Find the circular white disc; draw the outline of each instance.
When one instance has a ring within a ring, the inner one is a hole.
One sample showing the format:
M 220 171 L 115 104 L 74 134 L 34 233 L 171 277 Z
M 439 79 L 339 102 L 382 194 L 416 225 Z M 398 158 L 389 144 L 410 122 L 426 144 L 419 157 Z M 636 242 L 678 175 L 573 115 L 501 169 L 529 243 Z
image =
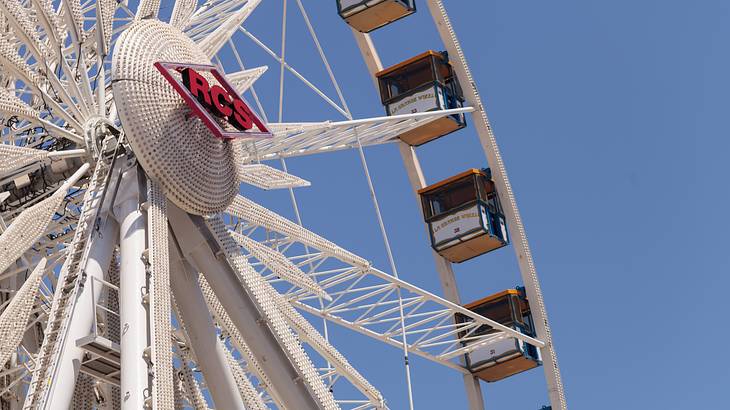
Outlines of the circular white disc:
M 185 102 L 154 66 L 155 62 L 169 62 L 199 64 L 210 64 L 210 60 L 184 33 L 170 25 L 156 20 L 141 20 L 130 26 L 120 37 L 115 46 L 112 64 L 112 81 L 116 104 L 125 134 L 140 163 L 148 175 L 161 183 L 169 199 L 182 209 L 190 213 L 202 215 L 220 212 L 226 209 L 238 192 L 236 154 L 232 143 L 216 138 L 198 118 L 192 115 Z

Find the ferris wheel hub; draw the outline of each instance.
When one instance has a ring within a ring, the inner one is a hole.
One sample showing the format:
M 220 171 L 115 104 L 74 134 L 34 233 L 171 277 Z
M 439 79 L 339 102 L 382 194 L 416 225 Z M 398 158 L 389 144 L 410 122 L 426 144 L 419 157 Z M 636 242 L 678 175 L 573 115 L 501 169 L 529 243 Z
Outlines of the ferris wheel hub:
M 183 32 L 169 24 L 154 20 L 142 20 L 132 24 L 120 37 L 115 46 L 112 64 L 112 74 L 114 95 L 125 136 L 146 173 L 161 184 L 168 198 L 185 211 L 193 214 L 204 215 L 221 212 L 228 207 L 238 192 L 238 172 L 236 164 L 243 161 L 239 156 L 237 143 L 216 138 L 202 121 L 192 115 L 186 103 L 155 67 L 156 62 L 172 61 L 187 64 L 210 65 L 210 58 Z
M 92 116 L 84 124 L 84 141 L 86 146 L 87 154 L 96 161 L 102 154 L 106 154 L 108 152 L 102 152 L 104 143 L 110 139 L 114 139 L 118 140 L 122 133 L 119 129 L 117 129 L 111 121 L 101 116 Z M 111 144 L 106 144 L 106 151 L 113 150 L 117 147 L 116 142 Z

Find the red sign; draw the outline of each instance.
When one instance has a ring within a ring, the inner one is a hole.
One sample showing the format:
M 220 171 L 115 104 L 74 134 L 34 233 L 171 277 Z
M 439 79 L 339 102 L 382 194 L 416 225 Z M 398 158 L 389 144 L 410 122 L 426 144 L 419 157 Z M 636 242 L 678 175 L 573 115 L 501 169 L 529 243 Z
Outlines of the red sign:
M 269 138 L 273 136 L 264 124 L 246 104 L 235 90 L 219 72 L 215 66 L 164 62 L 158 62 L 154 65 L 181 96 L 192 110 L 213 133 L 217 137 L 223 139 L 246 138 Z M 212 84 L 199 72 L 210 72 L 219 84 Z M 217 119 L 223 119 L 238 131 L 230 131 L 223 128 Z M 172 71 L 178 72 L 180 77 L 173 75 Z M 259 131 L 251 131 L 255 126 Z

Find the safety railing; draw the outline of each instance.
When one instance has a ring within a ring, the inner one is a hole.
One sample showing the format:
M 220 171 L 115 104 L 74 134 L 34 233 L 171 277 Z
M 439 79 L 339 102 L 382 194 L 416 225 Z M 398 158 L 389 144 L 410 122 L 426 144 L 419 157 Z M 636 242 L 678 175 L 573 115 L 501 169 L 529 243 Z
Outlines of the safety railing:
M 89 284 L 94 315 L 93 316 L 92 333 L 94 337 L 103 337 L 115 343 L 119 343 L 119 326 L 120 322 L 119 303 L 119 287 L 111 283 L 91 275 Z

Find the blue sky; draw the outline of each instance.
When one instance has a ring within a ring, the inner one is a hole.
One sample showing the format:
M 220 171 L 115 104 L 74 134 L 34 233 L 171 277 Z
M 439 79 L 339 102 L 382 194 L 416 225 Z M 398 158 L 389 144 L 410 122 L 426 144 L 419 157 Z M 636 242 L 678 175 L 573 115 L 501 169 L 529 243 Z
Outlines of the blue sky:
M 446 4 L 492 121 L 525 224 L 543 287 L 570 409 L 691 409 L 728 407 L 724 392 L 730 381 L 730 361 L 721 344 L 728 336 L 724 290 L 730 286 L 727 238 L 730 229 L 726 121 L 730 90 L 728 49 L 730 5 L 727 1 L 480 1 L 448 0 Z M 389 270 L 364 176 L 355 151 L 289 159 L 289 171 L 312 181 L 313 187 L 296 190 L 305 226 Z M 395 145 L 367 148 L 366 152 L 399 270 L 403 279 L 441 294 L 423 225 Z M 379 99 L 346 25 L 337 17 L 334 1 L 304 1 L 355 118 L 384 115 Z M 392 409 L 407 407 L 401 352 L 357 334 L 335 327 L 332 340 L 387 398 Z M 428 49 L 443 49 L 423 0 L 416 14 L 372 34 L 386 67 Z M 469 128 L 417 149 L 430 184 L 471 167 L 487 166 L 470 121 Z M 467 302 L 520 283 L 511 247 L 455 266 L 462 299 Z M 460 375 L 451 370 L 415 357 L 412 362 L 416 409 L 455 409 L 467 407 Z M 541 368 L 483 387 L 488 409 L 537 409 L 547 401 Z M 331 96 L 335 96 L 294 2 L 290 0 L 287 60 Z M 287 73 L 284 121 L 342 119 L 292 76 Z M 271 65 L 257 87 L 270 119 L 276 119 L 278 96 L 278 66 L 242 36 L 237 38 L 247 66 Z M 245 25 L 278 53 L 280 46 L 281 1 L 265 1 Z M 293 219 L 288 192 L 264 192 L 246 188 L 245 194 Z

